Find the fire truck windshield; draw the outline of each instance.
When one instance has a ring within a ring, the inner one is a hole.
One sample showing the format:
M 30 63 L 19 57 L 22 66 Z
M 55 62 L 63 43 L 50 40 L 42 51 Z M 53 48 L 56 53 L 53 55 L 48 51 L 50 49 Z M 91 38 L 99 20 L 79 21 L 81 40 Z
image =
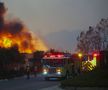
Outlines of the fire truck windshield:
M 44 61 L 43 59 L 43 64 L 46 65 L 47 65 L 51 67 L 62 67 L 64 64 L 63 59 L 45 59 Z

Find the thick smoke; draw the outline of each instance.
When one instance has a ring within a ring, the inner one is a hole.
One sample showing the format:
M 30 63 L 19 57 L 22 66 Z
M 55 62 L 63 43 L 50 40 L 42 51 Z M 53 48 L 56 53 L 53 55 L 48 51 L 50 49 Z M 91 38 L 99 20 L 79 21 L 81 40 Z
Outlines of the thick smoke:
M 16 34 L 20 33 L 23 29 L 24 26 L 20 20 L 19 21 L 17 20 L 10 21 L 10 23 L 8 20 L 8 24 L 5 20 L 5 17 L 4 16 L 6 12 L 6 8 L 4 7 L 4 3 L 1 3 L 0 1 L 0 33 L 4 33 L 2 32 L 6 33 L 4 32 L 8 33 L 9 32 L 11 34 Z
M 7 25 L 5 25 L 9 28 L 7 28 L 9 33 L 14 34 L 20 34 L 21 31 L 22 33 L 23 28 L 23 24 L 21 22 L 15 21 L 17 22 L 13 21 L 15 22 L 11 22 Z
M 5 6 L 4 8 L 4 3 L 0 3 L 0 31 L 1 33 L 4 27 L 4 15 L 6 11 Z
M 38 41 L 38 39 L 35 39 L 35 42 L 34 39 L 34 38 L 32 34 L 28 30 L 25 26 L 20 20 L 16 19 L 9 21 L 5 21 L 5 17 L 4 16 L 7 10 L 6 9 L 4 5 L 5 4 L 0 2 L 0 35 L 5 34 L 7 36 L 8 34 L 8 37 L 12 39 L 14 42 L 14 46 L 15 45 L 19 46 L 17 47 L 21 49 L 20 51 L 26 50 L 27 49 L 31 49 L 31 51 L 39 50 L 38 49 L 38 45 L 36 48 L 36 43 L 34 43 L 34 42 L 41 43 L 40 46 L 41 44 L 42 50 L 47 49 L 46 47 L 40 39 L 39 42 Z M 20 42 L 17 42 L 15 40 L 16 40 L 20 40 Z M 14 40 L 14 37 L 16 39 Z M 1 35 L 0 37 L 1 39 Z

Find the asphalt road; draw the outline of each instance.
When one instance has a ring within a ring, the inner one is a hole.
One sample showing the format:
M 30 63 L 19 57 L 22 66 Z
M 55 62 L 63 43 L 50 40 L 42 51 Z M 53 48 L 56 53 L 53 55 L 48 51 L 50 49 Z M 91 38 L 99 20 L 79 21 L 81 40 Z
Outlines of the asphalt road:
M 7 80 L 0 81 L 0 90 L 37 90 L 49 87 L 56 86 L 54 85 L 59 85 L 59 81 L 45 81 L 43 77 L 41 76 L 33 77 L 32 75 L 31 77 L 28 81 L 28 79 L 25 78 L 27 77 L 23 77 L 15 79 Z

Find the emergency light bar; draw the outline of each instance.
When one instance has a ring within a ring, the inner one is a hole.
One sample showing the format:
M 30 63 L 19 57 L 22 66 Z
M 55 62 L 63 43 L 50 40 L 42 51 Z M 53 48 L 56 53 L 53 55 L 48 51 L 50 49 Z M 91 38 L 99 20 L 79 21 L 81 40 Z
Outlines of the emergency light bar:
M 53 55 L 49 56 L 44 56 L 43 59 L 65 59 L 70 57 L 66 57 L 63 55 L 59 56 L 61 55 L 55 56 L 56 55 Z

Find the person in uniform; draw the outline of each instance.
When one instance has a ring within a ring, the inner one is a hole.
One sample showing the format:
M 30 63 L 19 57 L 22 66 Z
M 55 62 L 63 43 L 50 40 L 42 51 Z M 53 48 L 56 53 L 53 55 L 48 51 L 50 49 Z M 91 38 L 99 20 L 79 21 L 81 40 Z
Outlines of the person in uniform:
M 26 69 L 27 79 L 30 79 L 30 66 L 27 66 Z

